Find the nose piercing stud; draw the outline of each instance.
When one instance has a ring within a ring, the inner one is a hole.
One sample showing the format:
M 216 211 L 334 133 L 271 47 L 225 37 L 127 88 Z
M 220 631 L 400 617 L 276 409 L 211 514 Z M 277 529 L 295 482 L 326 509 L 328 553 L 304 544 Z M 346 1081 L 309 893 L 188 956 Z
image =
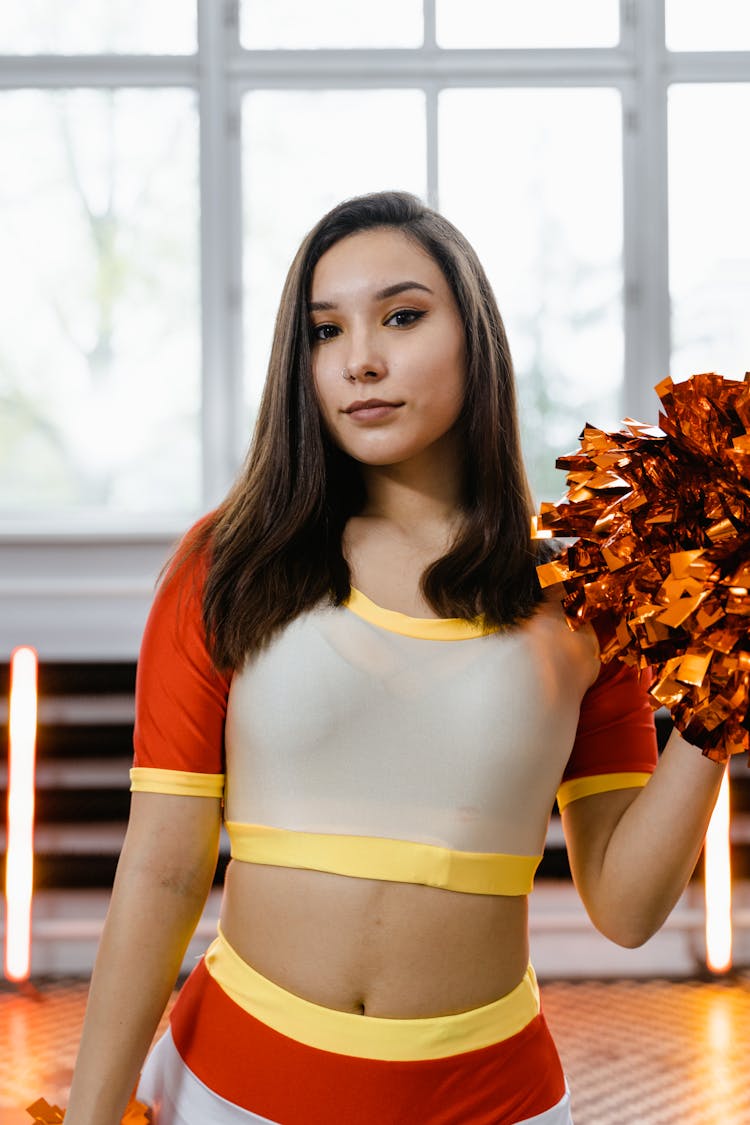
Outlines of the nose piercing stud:
M 354 381 L 355 377 L 349 373 L 347 367 L 343 367 L 341 373 L 341 377 L 349 381 Z

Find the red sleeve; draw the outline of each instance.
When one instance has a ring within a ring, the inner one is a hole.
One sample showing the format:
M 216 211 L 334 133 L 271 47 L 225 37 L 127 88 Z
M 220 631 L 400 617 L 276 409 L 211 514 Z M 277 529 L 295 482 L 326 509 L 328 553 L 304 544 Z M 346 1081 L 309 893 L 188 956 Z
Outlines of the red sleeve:
M 657 760 L 657 744 L 653 711 L 645 682 L 637 669 L 614 659 L 601 667 L 598 677 L 583 698 L 574 746 L 564 772 L 558 802 L 562 807 L 573 799 L 593 793 L 644 784 L 655 768 Z
M 169 572 L 157 594 L 146 624 L 137 667 L 134 745 L 134 766 L 138 769 L 183 771 L 189 773 L 224 774 L 224 727 L 230 678 L 217 672 L 208 653 L 202 619 L 202 594 L 206 567 L 205 556 L 197 554 Z

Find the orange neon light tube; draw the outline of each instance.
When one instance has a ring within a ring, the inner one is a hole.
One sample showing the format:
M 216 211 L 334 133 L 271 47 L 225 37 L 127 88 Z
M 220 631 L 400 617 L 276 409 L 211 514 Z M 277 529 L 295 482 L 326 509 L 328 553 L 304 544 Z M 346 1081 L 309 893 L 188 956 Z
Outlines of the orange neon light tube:
M 7 806 L 7 843 L 5 893 L 6 899 L 5 955 L 5 976 L 12 981 L 27 980 L 30 974 L 31 948 L 31 911 L 33 887 L 33 840 L 35 789 L 34 781 L 36 744 L 38 658 L 33 648 L 21 647 L 12 652 L 9 712 L 9 768 Z
M 732 926 L 731 913 L 732 901 L 730 835 L 730 800 L 729 767 L 725 771 L 716 805 L 711 820 L 705 842 L 705 900 L 706 920 L 705 925 L 707 966 L 714 974 L 728 971 L 732 964 Z

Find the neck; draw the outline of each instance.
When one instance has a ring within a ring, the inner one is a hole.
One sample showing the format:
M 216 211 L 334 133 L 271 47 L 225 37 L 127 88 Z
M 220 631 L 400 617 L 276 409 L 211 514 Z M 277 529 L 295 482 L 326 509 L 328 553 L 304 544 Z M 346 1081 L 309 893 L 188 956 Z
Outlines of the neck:
M 383 466 L 361 465 L 367 497 L 361 516 L 385 520 L 407 533 L 432 528 L 451 529 L 460 517 L 462 509 L 461 478 L 456 451 L 443 448 L 439 453 L 428 450 L 418 457 L 397 465 Z

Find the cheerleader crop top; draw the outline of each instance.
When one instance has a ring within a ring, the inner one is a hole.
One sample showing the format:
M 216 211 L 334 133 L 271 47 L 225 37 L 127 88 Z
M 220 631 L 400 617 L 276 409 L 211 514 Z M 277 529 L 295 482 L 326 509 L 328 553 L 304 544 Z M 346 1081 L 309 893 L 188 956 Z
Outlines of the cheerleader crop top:
M 508 629 L 492 629 L 481 620 L 415 618 L 379 607 L 356 589 L 340 607 L 323 602 L 295 618 L 229 677 L 217 673 L 207 652 L 201 615 L 203 562 L 189 561 L 160 587 L 149 617 L 138 662 L 132 790 L 222 798 L 233 860 L 324 871 L 345 876 L 424 884 L 467 893 L 522 895 L 530 892 L 556 796 L 560 807 L 587 795 L 645 784 L 657 762 L 652 708 L 635 671 L 618 662 L 600 668 L 591 633 L 569 630 L 558 604 L 542 604 L 532 617 Z

